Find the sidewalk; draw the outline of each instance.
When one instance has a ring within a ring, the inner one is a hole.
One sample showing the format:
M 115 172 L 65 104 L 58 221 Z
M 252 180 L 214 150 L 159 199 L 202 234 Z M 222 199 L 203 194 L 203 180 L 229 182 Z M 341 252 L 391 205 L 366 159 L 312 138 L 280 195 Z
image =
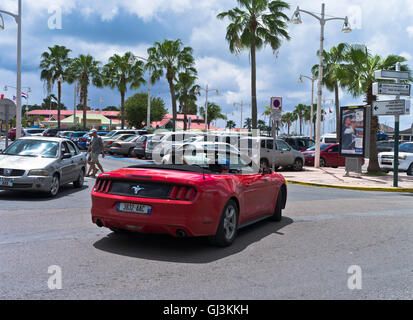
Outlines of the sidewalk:
M 369 176 L 364 173 L 358 178 L 353 172 L 350 177 L 344 177 L 345 173 L 345 168 L 323 168 L 317 169 L 309 167 L 305 167 L 303 172 L 281 172 L 289 184 L 297 184 L 318 187 L 335 188 L 356 190 L 369 191 L 402 192 L 413 192 L 413 177 L 406 176 L 406 173 L 400 173 L 399 178 L 399 188 L 393 188 L 393 177 L 392 173 L 385 176 Z

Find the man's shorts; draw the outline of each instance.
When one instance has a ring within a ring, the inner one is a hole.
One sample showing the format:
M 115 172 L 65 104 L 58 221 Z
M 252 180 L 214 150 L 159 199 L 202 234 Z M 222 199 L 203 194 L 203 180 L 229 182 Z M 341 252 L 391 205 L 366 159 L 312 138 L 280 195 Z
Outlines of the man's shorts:
M 94 164 L 98 164 L 99 162 L 99 153 L 91 153 L 91 162 Z

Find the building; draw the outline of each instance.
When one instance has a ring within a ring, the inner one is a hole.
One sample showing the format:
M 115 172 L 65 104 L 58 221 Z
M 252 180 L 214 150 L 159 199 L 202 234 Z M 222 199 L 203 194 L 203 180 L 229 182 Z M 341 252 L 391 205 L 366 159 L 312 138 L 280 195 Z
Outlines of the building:
M 205 121 L 202 116 L 194 115 L 187 115 L 188 121 L 188 130 L 205 130 Z M 166 114 L 162 120 L 150 123 L 153 129 L 160 129 L 173 130 L 173 114 Z M 184 114 L 177 114 L 176 130 L 184 130 Z M 210 126 L 210 130 L 216 130 L 219 129 L 213 126 Z

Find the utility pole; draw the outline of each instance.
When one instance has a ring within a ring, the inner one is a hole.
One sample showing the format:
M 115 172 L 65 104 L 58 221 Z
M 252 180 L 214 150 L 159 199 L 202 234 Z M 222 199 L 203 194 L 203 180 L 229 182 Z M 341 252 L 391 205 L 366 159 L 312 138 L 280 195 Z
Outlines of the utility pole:
M 394 166 L 394 181 L 393 185 L 396 189 L 398 187 L 398 183 L 399 163 L 399 141 L 400 119 L 400 115 L 396 114 L 398 115 L 395 115 L 395 123 L 394 154 L 394 158 L 393 162 Z M 396 71 L 400 71 L 400 64 L 399 61 L 396 65 Z M 400 100 L 400 95 L 396 96 L 395 100 Z M 400 78 L 396 79 L 396 83 L 400 83 Z

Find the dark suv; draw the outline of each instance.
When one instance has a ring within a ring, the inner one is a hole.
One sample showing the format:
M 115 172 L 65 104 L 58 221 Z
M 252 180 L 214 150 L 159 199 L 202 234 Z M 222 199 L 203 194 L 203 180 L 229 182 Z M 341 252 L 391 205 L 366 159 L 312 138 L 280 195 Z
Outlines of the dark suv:
M 48 137 L 56 137 L 60 131 L 67 131 L 67 129 L 50 128 L 48 129 L 47 129 L 43 132 L 43 136 Z
M 282 139 L 289 144 L 292 148 L 298 151 L 305 151 L 315 145 L 315 141 L 309 138 L 303 137 L 286 137 Z

